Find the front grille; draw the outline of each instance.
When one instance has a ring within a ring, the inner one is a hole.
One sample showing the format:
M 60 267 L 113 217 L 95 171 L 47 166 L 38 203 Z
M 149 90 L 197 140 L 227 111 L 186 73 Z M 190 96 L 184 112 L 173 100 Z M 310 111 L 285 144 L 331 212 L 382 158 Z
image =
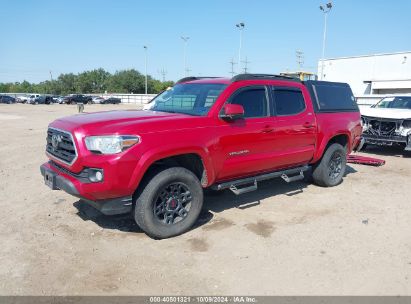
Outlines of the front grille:
M 378 136 L 384 136 L 389 137 L 394 136 L 396 131 L 401 123 L 398 121 L 391 121 L 383 119 L 368 118 L 368 128 L 364 133 L 366 134 Z
M 47 132 L 47 138 L 46 151 L 51 155 L 58 159 L 67 164 L 72 164 L 77 156 L 74 142 L 70 133 L 52 128 L 49 128 Z

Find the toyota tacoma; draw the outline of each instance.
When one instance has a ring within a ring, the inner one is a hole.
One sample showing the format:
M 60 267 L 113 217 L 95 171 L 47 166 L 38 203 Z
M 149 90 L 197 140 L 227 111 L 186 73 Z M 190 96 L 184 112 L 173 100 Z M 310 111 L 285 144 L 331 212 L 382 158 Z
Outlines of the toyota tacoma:
M 47 133 L 46 154 L 49 160 L 40 167 L 46 185 L 55 190 L 61 189 L 108 215 L 132 213 L 137 224 L 150 236 L 156 238 L 167 238 L 187 232 L 197 219 L 203 206 L 203 190 L 209 188 L 216 190 L 229 189 L 237 195 L 257 189 L 258 181 L 279 177 L 288 182 L 303 179 L 306 171 L 312 171 L 312 180 L 318 185 L 325 187 L 336 186 L 341 182 L 345 172 L 347 155 L 360 144 L 362 130 L 360 114 L 349 84 L 315 81 L 302 82 L 298 79 L 283 76 L 259 74 L 241 74 L 232 78 L 192 77 L 184 78 L 156 97 L 150 110 L 111 111 L 81 114 L 58 119 L 50 124 Z

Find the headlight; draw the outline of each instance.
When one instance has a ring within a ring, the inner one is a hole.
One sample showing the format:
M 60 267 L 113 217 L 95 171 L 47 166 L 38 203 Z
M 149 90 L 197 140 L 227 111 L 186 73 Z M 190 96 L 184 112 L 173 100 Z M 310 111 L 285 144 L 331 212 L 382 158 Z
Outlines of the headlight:
M 119 136 L 116 135 L 112 136 L 94 136 L 86 137 L 85 140 L 86 146 L 89 151 L 96 152 L 104 154 L 114 154 L 119 153 L 140 142 L 140 137 L 136 136 L 131 136 L 125 135 Z
M 404 120 L 402 125 L 404 129 L 405 128 L 407 129 L 410 128 L 411 128 L 411 120 Z

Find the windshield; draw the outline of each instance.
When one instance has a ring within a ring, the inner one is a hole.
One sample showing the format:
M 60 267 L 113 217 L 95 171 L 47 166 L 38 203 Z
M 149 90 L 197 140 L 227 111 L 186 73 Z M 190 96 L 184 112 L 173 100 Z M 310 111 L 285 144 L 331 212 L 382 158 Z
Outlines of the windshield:
M 213 105 L 220 94 L 227 86 L 226 84 L 178 84 L 173 87 L 168 89 L 159 95 L 152 101 L 153 105 L 151 110 L 158 111 L 187 114 L 192 115 L 205 116 L 209 111 L 212 105 Z
M 373 107 L 377 108 L 388 108 L 407 109 L 411 109 L 411 96 L 407 97 L 390 97 L 384 98 Z

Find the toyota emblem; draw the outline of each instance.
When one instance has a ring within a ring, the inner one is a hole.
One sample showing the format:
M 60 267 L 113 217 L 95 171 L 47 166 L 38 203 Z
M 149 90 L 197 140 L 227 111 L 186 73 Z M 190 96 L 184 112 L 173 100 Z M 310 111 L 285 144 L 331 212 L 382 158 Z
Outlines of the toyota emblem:
M 54 134 L 53 136 L 52 134 L 51 143 L 53 148 L 56 149 L 58 148 L 61 141 L 62 141 L 62 137 L 63 136 Z

